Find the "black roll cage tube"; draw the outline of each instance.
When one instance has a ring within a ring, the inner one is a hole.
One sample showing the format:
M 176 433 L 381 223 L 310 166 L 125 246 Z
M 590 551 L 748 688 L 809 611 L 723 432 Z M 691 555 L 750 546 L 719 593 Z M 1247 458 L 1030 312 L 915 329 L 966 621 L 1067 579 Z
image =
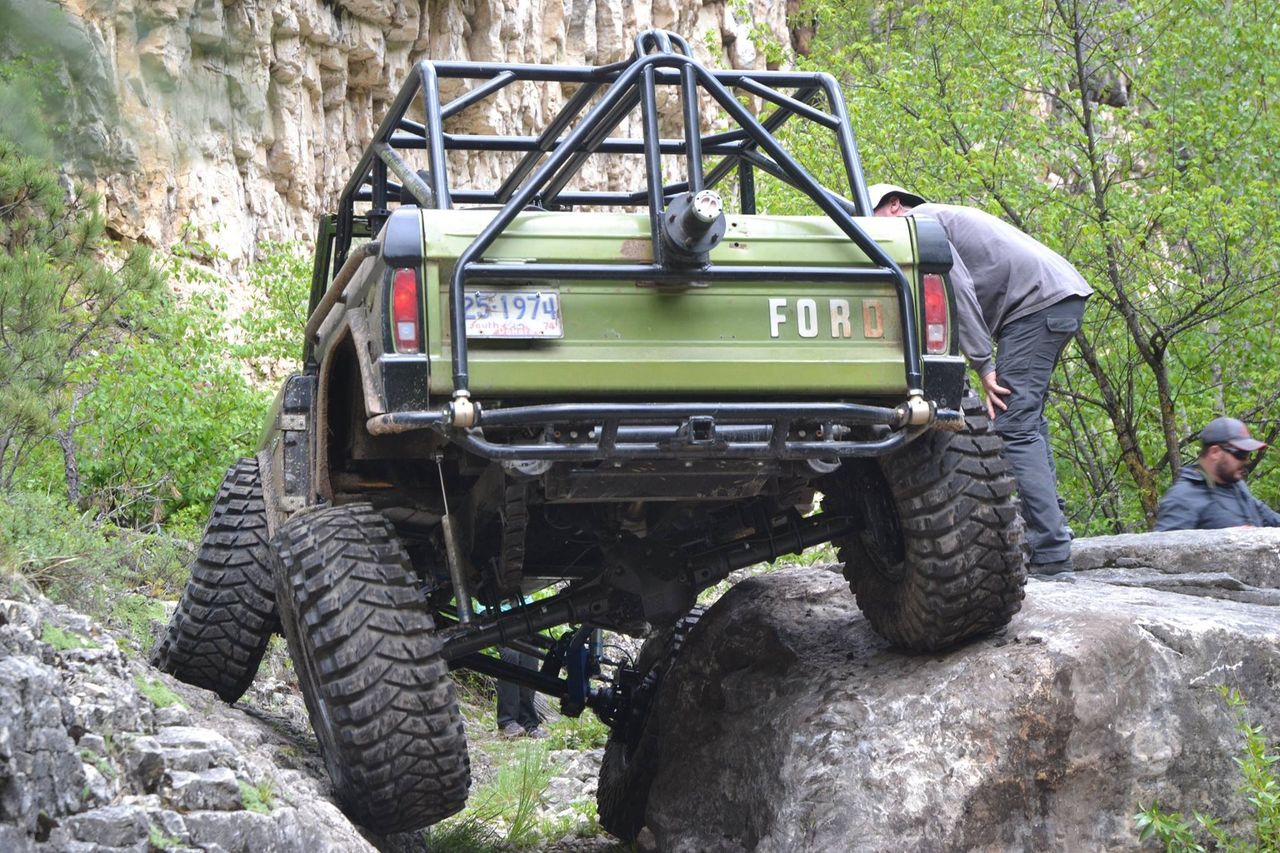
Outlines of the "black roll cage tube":
M 389 213 L 386 206 L 392 199 L 426 208 L 451 209 L 454 200 L 476 204 L 499 204 L 502 208 L 457 259 L 449 285 L 454 395 L 467 396 L 469 378 L 463 289 L 469 279 L 603 279 L 679 283 L 750 279 L 780 281 L 889 281 L 895 286 L 902 323 L 905 376 L 909 395 L 924 387 L 914 293 L 901 269 L 852 218 L 871 214 L 857 150 L 836 80 L 829 74 L 771 71 L 710 71 L 697 64 L 686 40 L 674 34 L 652 29 L 636 37 L 633 58 L 601 67 L 553 66 L 500 63 L 419 61 L 396 97 L 340 196 L 332 270 L 342 268 L 355 237 L 355 203 L 370 202 L 369 228 L 375 234 Z M 658 228 L 667 202 L 677 194 L 712 187 L 736 169 L 743 213 L 755 213 L 754 168 L 762 170 L 806 193 L 876 266 L 845 269 L 793 267 L 676 267 L 666 262 Z M 647 204 L 651 221 L 652 264 L 503 264 L 482 262 L 484 253 L 524 209 L 534 203 L 550 211 L 577 205 L 628 206 Z M 445 120 L 518 81 L 577 83 L 581 87 L 538 137 L 454 135 L 444 131 Z M 820 185 L 775 139 L 772 132 L 796 115 L 834 131 L 853 200 L 844 199 Z M 565 186 L 594 153 L 644 153 L 646 176 L 645 192 L 565 192 Z M 526 152 L 519 164 L 497 190 L 450 191 L 445 151 Z M 683 104 L 683 139 L 659 137 L 656 86 L 679 85 Z M 697 92 L 700 86 L 739 124 L 735 130 L 701 136 Z M 639 103 L 644 139 L 611 139 L 610 135 Z M 773 103 L 776 109 L 761 121 L 736 101 L 731 87 Z M 687 180 L 663 185 L 661 155 L 684 155 Z M 401 149 L 426 149 L 429 174 L 422 180 L 396 152 Z M 441 79 L 484 81 L 442 105 Z M 419 91 L 425 120 L 421 125 L 405 117 Z M 604 94 L 565 138 L 560 137 L 600 91 Z M 704 175 L 702 158 L 710 153 L 724 158 Z M 818 94 L 825 94 L 831 113 L 822 112 L 810 103 Z M 778 88 L 794 88 L 790 96 Z

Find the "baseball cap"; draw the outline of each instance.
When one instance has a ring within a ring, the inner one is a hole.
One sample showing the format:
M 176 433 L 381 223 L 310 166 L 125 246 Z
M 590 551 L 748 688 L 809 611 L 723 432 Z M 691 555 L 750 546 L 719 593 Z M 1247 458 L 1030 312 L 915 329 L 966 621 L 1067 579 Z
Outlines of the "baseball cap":
M 893 195 L 898 196 L 904 204 L 912 207 L 927 203 L 925 199 L 900 187 L 890 184 L 874 184 L 867 188 L 872 210 L 878 208 L 886 197 Z
M 1227 445 L 1239 450 L 1250 452 L 1265 448 L 1266 444 L 1251 437 L 1248 429 L 1244 423 L 1237 419 L 1226 417 L 1218 417 L 1208 423 L 1202 431 L 1200 437 L 1201 443 L 1205 445 Z

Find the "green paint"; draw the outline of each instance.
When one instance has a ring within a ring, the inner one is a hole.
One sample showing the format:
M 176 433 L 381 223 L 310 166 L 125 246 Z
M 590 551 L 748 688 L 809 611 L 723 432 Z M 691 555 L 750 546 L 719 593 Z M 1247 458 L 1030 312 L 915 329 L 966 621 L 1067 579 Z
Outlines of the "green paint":
M 900 397 L 906 390 L 901 351 L 902 330 L 896 294 L 890 282 L 835 284 L 730 282 L 707 287 L 657 288 L 630 281 L 571 281 L 551 284 L 559 291 L 564 334 L 560 339 L 522 340 L 469 339 L 470 386 L 475 396 L 583 393 L 617 397 L 633 395 L 800 396 Z M 496 262 L 646 263 L 651 259 L 648 214 L 583 213 L 521 213 L 483 257 Z M 828 217 L 730 215 L 725 236 L 710 256 L 716 267 L 802 265 L 864 267 L 870 262 Z M 493 211 L 424 211 L 426 350 L 434 366 L 429 386 L 433 395 L 452 391 L 448 289 L 454 263 L 493 216 Z M 914 285 L 914 237 L 909 219 L 861 219 L 862 228 L 902 267 Z M 515 279 L 509 285 L 528 288 L 533 281 Z M 502 283 L 476 284 L 497 292 Z

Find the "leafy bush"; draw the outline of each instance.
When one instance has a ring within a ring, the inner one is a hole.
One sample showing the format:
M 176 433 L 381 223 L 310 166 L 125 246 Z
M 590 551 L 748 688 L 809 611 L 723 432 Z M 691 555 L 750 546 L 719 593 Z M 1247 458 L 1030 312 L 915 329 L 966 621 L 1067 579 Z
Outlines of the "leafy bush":
M 121 590 L 144 590 L 156 596 L 175 597 L 185 582 L 186 564 L 192 555 L 190 542 L 165 534 L 147 534 L 96 523 L 92 517 L 68 507 L 63 499 L 43 494 L 17 492 L 0 497 L 0 573 L 17 575 L 51 598 L 107 618 L 115 600 L 127 594 Z
M 242 344 L 236 348 L 236 354 L 249 369 L 255 382 L 261 385 L 274 386 L 290 373 L 301 370 L 302 330 L 305 325 L 310 288 L 310 260 L 299 244 L 270 242 L 260 245 L 261 256 L 249 272 L 249 288 L 252 309 L 245 312 L 238 321 Z
M 1260 726 L 1249 724 L 1245 699 L 1236 688 L 1218 687 L 1235 718 L 1235 728 L 1243 739 L 1242 754 L 1235 759 L 1243 778 L 1239 790 L 1253 808 L 1251 839 L 1238 839 L 1223 828 L 1221 818 L 1193 812 L 1190 819 L 1177 812 L 1164 812 L 1156 801 L 1134 816 L 1141 841 L 1156 840 L 1170 853 L 1200 853 L 1208 849 L 1205 845 L 1212 842 L 1213 849 L 1257 853 L 1280 850 L 1280 785 L 1276 766 L 1280 756 L 1270 751 Z
M 100 518 L 123 524 L 142 525 L 169 520 L 191 530 L 202 522 L 228 463 L 253 451 L 269 394 L 252 387 L 237 363 L 228 357 L 230 332 L 219 296 L 199 293 L 183 301 L 165 293 L 152 298 L 137 300 L 131 307 L 131 326 L 125 339 L 112 350 L 86 356 L 75 365 L 74 378 L 82 390 L 81 421 L 75 440 L 80 459 L 84 504 L 93 506 Z

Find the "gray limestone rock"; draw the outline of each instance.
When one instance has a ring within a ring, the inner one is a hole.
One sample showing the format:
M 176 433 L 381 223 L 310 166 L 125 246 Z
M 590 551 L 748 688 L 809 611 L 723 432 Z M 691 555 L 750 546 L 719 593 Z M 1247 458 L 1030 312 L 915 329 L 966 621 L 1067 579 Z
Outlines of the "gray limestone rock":
M 85 779 L 85 786 L 82 790 L 82 799 L 87 807 L 94 807 L 107 805 L 111 800 L 113 792 L 112 785 L 94 764 L 84 763 L 83 768 Z
M 81 792 L 85 785 L 83 765 L 64 721 L 65 711 L 62 700 L 61 681 L 56 670 L 31 657 L 9 656 L 0 659 L 0 823 L 14 824 L 31 835 L 38 830 L 41 814 L 71 814 L 81 809 Z
M 164 752 L 153 737 L 139 737 L 131 740 L 123 750 L 121 757 L 124 769 L 135 790 L 147 793 L 154 792 L 162 780 L 165 770 Z
M 1105 569 L 1137 570 L 1146 569 L 1166 575 L 1191 575 L 1205 573 L 1218 573 L 1230 576 L 1244 588 L 1280 589 L 1280 528 L 1231 528 L 1222 530 L 1192 530 L 1096 537 L 1078 540 L 1073 544 L 1072 557 L 1077 573 Z
M 183 771 L 200 771 L 215 767 L 235 767 L 239 759 L 238 751 L 224 735 L 207 728 L 188 726 L 171 726 L 157 729 L 154 739 L 162 753 L 164 765 L 169 769 Z
M 162 789 L 162 797 L 179 811 L 188 812 L 204 810 L 219 811 L 234 811 L 243 808 L 243 804 L 239 784 L 234 772 L 224 766 L 196 772 L 174 770 L 169 772 L 167 782 Z
M 1137 846 L 1131 815 L 1150 800 L 1240 818 L 1234 729 L 1216 685 L 1236 685 L 1250 698 L 1253 717 L 1273 732 L 1280 729 L 1280 613 L 1274 607 L 1095 582 L 1088 571 L 1075 580 L 1029 583 L 1026 605 L 1004 633 L 941 655 L 901 655 L 870 631 L 842 579 L 820 569 L 797 569 L 752 579 L 734 588 L 704 617 L 656 702 L 666 736 L 649 802 L 649 824 L 661 850 L 692 851 L 835 849 L 1036 850 L 1122 849 Z
M 145 813 L 131 806 L 113 805 L 96 809 L 65 819 L 62 827 L 76 840 L 100 847 L 126 847 L 148 839 L 149 825 Z
M 154 830 L 167 849 L 270 851 L 373 851 L 371 845 L 332 803 L 322 764 L 299 748 L 306 717 L 298 697 L 277 696 L 271 713 L 252 715 L 229 707 L 208 692 L 179 683 L 120 653 L 110 636 L 78 614 L 42 602 L 0 604 L 0 763 L 0 851 L 22 853 L 148 851 Z M 183 713 L 164 713 L 139 694 L 136 686 L 141 680 L 159 681 L 181 698 Z M 33 636 L 32 626 L 47 625 L 88 639 L 95 647 L 57 650 Z M 241 780 L 263 785 L 269 815 L 246 810 L 243 806 Z

